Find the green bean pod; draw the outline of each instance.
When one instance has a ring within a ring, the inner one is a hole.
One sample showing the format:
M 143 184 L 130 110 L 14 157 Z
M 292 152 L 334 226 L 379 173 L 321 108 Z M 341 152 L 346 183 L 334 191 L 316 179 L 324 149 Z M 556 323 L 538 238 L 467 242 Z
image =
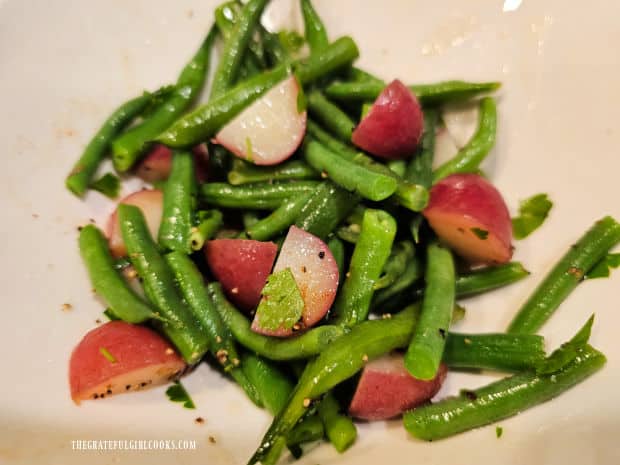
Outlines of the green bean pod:
M 481 293 L 511 284 L 527 277 L 531 273 L 519 262 L 511 262 L 497 266 L 484 268 L 467 274 L 461 275 L 456 278 L 456 296 L 460 298 Z
M 338 402 L 331 392 L 328 392 L 323 398 L 319 404 L 318 409 L 318 415 L 322 422 L 326 436 L 339 453 L 341 453 L 348 449 L 355 441 L 357 437 L 357 430 L 352 420 L 347 416 L 340 413 L 340 406 Z
M 314 90 L 306 95 L 309 113 L 313 118 L 321 123 L 327 128 L 336 136 L 340 139 L 346 142 L 350 142 L 352 133 L 356 125 L 352 119 L 336 105 L 330 101 L 318 90 Z
M 176 119 L 187 110 L 200 93 L 204 85 L 209 67 L 211 51 L 217 35 L 217 29 L 213 26 L 196 54 L 180 73 L 173 92 L 154 112 L 140 123 L 121 135 L 112 142 L 113 161 L 115 169 L 120 172 L 126 172 L 131 168 L 156 136 L 173 124 Z
M 302 450 L 296 448 L 301 444 L 321 440 L 325 436 L 324 424 L 317 415 L 311 415 L 306 417 L 295 426 L 289 433 L 286 439 L 286 446 L 300 453 L 297 454 L 300 458 Z
M 237 158 L 233 162 L 232 168 L 227 175 L 228 182 L 232 185 L 239 185 L 251 183 L 280 181 L 297 180 L 309 180 L 316 179 L 320 176 L 316 171 L 301 160 L 293 160 L 284 162 L 274 166 L 257 166 Z
M 430 405 L 419 407 L 403 415 L 404 425 L 409 433 L 417 438 L 431 441 L 447 437 L 503 419 L 516 415 L 527 409 L 552 399 L 590 376 L 601 368 L 606 362 L 605 356 L 590 346 L 586 346 L 573 361 L 557 372 L 547 375 L 537 375 L 532 372 L 517 374 L 475 390 L 462 392 L 460 396 L 445 399 Z
M 241 367 L 245 375 L 256 388 L 264 406 L 272 415 L 277 415 L 286 404 L 288 398 L 294 387 L 294 383 L 274 364 L 265 359 L 253 354 L 243 354 Z
M 455 275 L 453 258 L 451 252 L 436 243 L 431 243 L 427 248 L 427 263 L 425 276 L 426 286 L 420 317 L 412 338 L 404 358 L 405 366 L 411 375 L 422 380 L 432 380 L 436 375 L 442 358 L 455 300 Z
M 81 228 L 79 236 L 79 246 L 81 255 L 89 274 L 93 287 L 98 295 L 104 299 L 107 305 L 113 309 L 114 313 L 119 319 L 131 323 L 141 323 L 150 318 L 159 318 L 154 309 L 131 290 L 123 278 L 117 271 L 112 257 L 109 251 L 107 241 L 101 232 L 96 226 L 90 224 Z
M 282 232 L 295 223 L 296 219 L 306 203 L 311 194 L 300 195 L 286 199 L 278 208 L 269 215 L 246 228 L 246 234 L 248 238 L 261 241 L 270 239 Z
M 325 26 L 313 6 L 310 0 L 301 0 L 301 7 L 304 24 L 304 35 L 312 53 L 322 51 L 328 46 L 329 42 Z
M 373 297 L 371 308 L 376 312 L 380 312 L 384 313 L 393 311 L 403 307 L 404 302 L 411 302 L 411 297 L 407 291 L 412 285 L 422 278 L 424 272 L 424 268 L 419 259 L 415 257 L 407 263 L 407 266 L 399 278 L 392 284 L 389 287 L 376 291 Z
M 508 328 L 509 333 L 536 333 L 552 315 L 559 306 L 577 286 L 583 279 L 585 274 L 606 255 L 608 251 L 620 241 L 620 224 L 612 217 L 606 216 L 595 223 L 565 254 L 556 264 L 520 309 Z
M 211 299 L 220 315 L 238 342 L 248 349 L 253 351 L 257 354 L 272 360 L 280 361 L 304 359 L 317 355 L 343 334 L 343 329 L 339 327 L 328 325 L 319 326 L 311 329 L 298 336 L 287 338 L 278 338 L 261 335 L 252 331 L 250 321 L 225 298 L 219 283 L 210 283 L 207 288 Z
M 378 279 L 390 254 L 397 227 L 396 222 L 392 216 L 381 210 L 367 209 L 364 213 L 360 236 L 355 246 L 346 279 L 336 298 L 333 308 L 335 315 L 334 323 L 343 326 L 353 326 L 365 320 L 369 311 L 375 283 Z
M 401 241 L 395 244 L 389 257 L 384 267 L 383 273 L 377 280 L 374 285 L 374 290 L 377 291 L 390 286 L 396 282 L 402 276 L 406 269 L 408 264 L 413 258 L 415 253 L 415 249 L 411 241 Z
M 118 133 L 147 107 L 152 99 L 152 94 L 145 92 L 144 94 L 126 102 L 116 109 L 112 114 L 104 123 L 88 144 L 79 159 L 75 164 L 66 179 L 65 184 L 68 189 L 76 195 L 80 197 L 86 192 L 101 162 L 104 158 L 112 140 Z
M 285 200 L 293 196 L 302 195 L 312 192 L 320 184 L 315 181 L 295 181 L 293 182 L 269 183 L 259 183 L 240 186 L 232 186 L 226 183 L 207 183 L 202 185 L 200 189 L 200 193 L 202 200 L 213 206 L 232 208 L 267 210 L 274 210 L 280 206 Z
M 334 236 L 327 242 L 328 247 L 332 253 L 333 256 L 338 268 L 339 276 L 344 276 L 345 256 L 345 250 L 343 242 L 338 238 Z
M 223 224 L 223 214 L 218 210 L 210 210 L 206 211 L 202 210 L 197 213 L 196 218 L 197 224 L 191 228 L 190 235 L 191 250 L 196 251 L 202 249 L 205 242 L 213 237 Z
M 352 63 L 359 55 L 359 51 L 355 43 L 351 37 L 344 36 L 329 44 L 328 47 L 316 53 L 312 53 L 308 58 L 294 63 L 295 73 L 300 83 L 304 86 L 314 82 L 322 77 L 327 75 Z
M 185 360 L 189 363 L 196 363 L 208 349 L 208 340 L 203 328 L 178 293 L 175 283 L 174 275 L 158 251 L 156 245 L 150 235 L 142 213 L 138 207 L 125 204 L 120 204 L 117 211 L 124 242 L 127 248 L 129 258 L 140 276 L 143 280 L 145 293 L 149 299 L 160 311 L 165 320 L 161 325 L 162 330 L 178 349 Z
M 476 172 L 482 162 L 486 157 L 494 145 L 496 136 L 497 118 L 497 114 L 496 105 L 494 99 L 490 97 L 486 97 L 480 100 L 479 107 L 479 121 L 477 130 L 468 143 L 463 147 L 459 151 L 453 158 L 447 161 L 436 169 L 433 173 L 433 183 L 434 183 L 452 174 L 459 173 L 469 173 Z

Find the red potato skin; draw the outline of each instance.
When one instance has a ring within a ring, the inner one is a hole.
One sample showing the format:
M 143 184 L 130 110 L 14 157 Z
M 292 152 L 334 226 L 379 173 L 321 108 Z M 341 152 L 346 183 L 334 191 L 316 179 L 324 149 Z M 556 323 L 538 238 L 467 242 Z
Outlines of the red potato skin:
M 431 188 L 429 203 L 423 214 L 440 239 L 461 256 L 473 264 L 499 264 L 507 262 L 511 259 L 513 250 L 512 243 L 512 225 L 509 212 L 503 197 L 493 185 L 481 176 L 476 174 L 456 174 L 444 178 Z M 486 239 L 482 239 L 473 232 L 474 227 L 488 232 Z
M 150 151 L 144 156 L 135 169 L 135 175 L 147 182 L 152 183 L 166 180 L 169 176 L 171 170 L 172 158 L 172 150 L 162 144 L 154 144 Z M 192 149 L 197 180 L 202 183 L 206 181 L 207 177 L 207 153 L 205 145 L 201 144 Z
M 320 238 L 292 225 L 283 244 L 277 261 L 274 267 L 274 272 L 290 268 L 304 302 L 304 308 L 299 326 L 291 329 L 280 328 L 273 330 L 262 328 L 259 323 L 257 316 L 253 319 L 252 330 L 258 333 L 270 336 L 287 337 L 311 327 L 323 319 L 334 301 L 338 289 L 339 275 L 337 264 L 328 246 Z
M 222 287 L 228 298 L 240 308 L 246 311 L 251 311 L 255 309 L 261 298 L 261 292 L 272 269 L 277 253 L 277 247 L 276 243 L 242 239 L 216 239 L 207 242 L 204 248 L 206 259 L 210 269 L 217 280 L 221 283 Z
M 419 380 L 411 376 L 405 368 L 402 354 L 389 354 L 368 363 L 364 368 L 349 408 L 349 414 L 356 418 L 373 421 L 389 419 L 400 415 L 406 411 L 429 401 L 440 389 L 446 377 L 447 367 L 441 363 L 438 373 L 434 379 L 427 381 Z
M 82 400 L 103 398 L 113 394 L 137 390 L 167 382 L 179 376 L 186 369 L 186 365 L 169 343 L 155 332 L 143 326 L 134 325 L 120 321 L 110 321 L 88 332 L 73 350 L 69 364 L 69 381 L 72 399 L 78 404 Z M 114 363 L 102 354 L 101 347 L 106 350 L 115 358 Z
M 412 156 L 422 136 L 424 125 L 422 109 L 415 95 L 399 80 L 394 80 L 383 90 L 372 106 L 368 113 L 352 133 L 352 142 L 362 149 L 378 157 L 389 159 L 400 159 Z
M 118 203 L 125 204 L 134 205 L 140 208 L 145 217 L 151 236 L 156 240 L 163 211 L 163 191 L 155 189 L 144 189 L 128 195 Z M 117 213 L 117 209 L 115 209 L 108 219 L 106 227 L 106 234 L 112 256 L 116 258 L 122 257 L 127 255 L 127 251 L 123 240 Z

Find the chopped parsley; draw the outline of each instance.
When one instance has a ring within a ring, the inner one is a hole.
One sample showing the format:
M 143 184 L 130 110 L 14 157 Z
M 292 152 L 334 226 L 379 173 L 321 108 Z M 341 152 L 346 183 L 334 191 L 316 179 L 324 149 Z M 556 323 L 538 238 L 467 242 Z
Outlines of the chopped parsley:
M 113 364 L 117 362 L 116 358 L 104 347 L 100 347 L 99 350 L 99 351 L 109 362 Z
M 499 438 L 502 436 L 503 432 L 503 428 L 499 426 L 497 426 L 495 430 L 496 432 L 496 437 Z
M 115 198 L 119 195 L 120 191 L 120 181 L 118 177 L 111 173 L 107 173 L 100 178 L 92 183 L 90 187 L 95 190 L 110 198 Z
M 196 407 L 188 393 L 183 386 L 179 381 L 175 381 L 173 385 L 166 390 L 166 394 L 170 401 L 182 403 L 184 408 L 191 409 L 195 409 Z
M 577 355 L 583 350 L 589 340 L 594 319 L 593 314 L 584 325 L 571 340 L 563 344 L 548 357 L 540 362 L 536 367 L 537 374 L 541 375 L 545 375 L 553 373 L 561 369 L 574 360 Z
M 259 324 L 262 328 L 270 330 L 285 329 L 291 329 L 301 318 L 304 307 L 304 302 L 296 282 L 290 268 L 286 268 L 269 276 L 262 292 L 262 298 L 256 312 Z
M 585 277 L 586 279 L 605 278 L 610 276 L 611 270 L 620 267 L 620 253 L 609 253 L 602 259 L 591 269 L 586 273 Z
M 475 235 L 481 240 L 485 240 L 488 238 L 489 232 L 486 230 L 475 227 L 470 229 L 474 235 Z
M 547 194 L 542 193 L 533 196 L 525 200 L 520 202 L 519 211 L 519 215 L 512 219 L 513 236 L 517 239 L 523 239 L 529 235 L 535 230 L 542 225 L 544 221 L 547 217 L 553 205 L 549 199 Z

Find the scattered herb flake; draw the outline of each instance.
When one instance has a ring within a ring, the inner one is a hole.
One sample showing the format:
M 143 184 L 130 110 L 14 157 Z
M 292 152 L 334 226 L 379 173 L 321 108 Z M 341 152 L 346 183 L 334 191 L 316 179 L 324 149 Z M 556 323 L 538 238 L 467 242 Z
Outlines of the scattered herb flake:
M 553 205 L 549 199 L 547 194 L 542 193 L 533 196 L 525 200 L 520 202 L 519 211 L 519 216 L 512 219 L 513 234 L 516 239 L 523 239 L 529 235 L 535 230 L 542 225 L 544 221 L 547 217 Z
M 594 319 L 593 314 L 584 325 L 571 340 L 563 344 L 548 357 L 540 362 L 535 369 L 538 375 L 545 375 L 553 373 L 561 369 L 573 360 L 586 345 L 589 339 Z
M 502 436 L 503 432 L 503 428 L 499 426 L 497 426 L 495 430 L 496 432 L 496 437 L 499 438 Z
M 120 191 L 120 181 L 118 177 L 111 173 L 107 173 L 100 178 L 92 183 L 90 187 L 95 190 L 98 191 L 108 197 L 114 199 L 119 195 Z
M 195 409 L 196 407 L 188 393 L 183 386 L 179 381 L 175 381 L 173 385 L 166 390 L 166 394 L 170 401 L 182 403 L 184 408 L 191 409 Z
M 291 329 L 299 320 L 302 314 L 304 307 L 304 302 L 296 282 L 290 268 L 287 268 L 270 275 L 262 292 L 263 297 L 257 309 L 256 314 L 258 318 L 259 325 L 263 328 L 270 330 L 283 329 Z
M 113 364 L 117 362 L 116 358 L 104 347 L 100 347 L 99 350 L 99 351 L 109 362 Z
M 620 267 L 620 253 L 609 253 L 601 260 L 591 269 L 585 274 L 585 279 L 605 278 L 610 276 L 611 270 Z
M 485 240 L 488 238 L 489 232 L 486 230 L 480 228 L 474 227 L 475 228 L 471 228 L 472 233 L 477 236 L 480 240 Z

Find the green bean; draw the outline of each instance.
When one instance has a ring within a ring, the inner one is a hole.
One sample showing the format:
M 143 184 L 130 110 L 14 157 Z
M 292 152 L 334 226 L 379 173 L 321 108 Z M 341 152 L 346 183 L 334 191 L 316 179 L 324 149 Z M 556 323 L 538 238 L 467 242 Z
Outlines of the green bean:
M 233 29 L 225 43 L 219 62 L 213 77 L 210 98 L 215 99 L 224 94 L 232 85 L 235 81 L 246 49 L 251 39 L 252 34 L 268 1 L 269 0 L 250 0 L 243 8 L 238 17 Z
M 326 238 L 342 220 L 346 217 L 359 201 L 359 197 L 341 188 L 329 181 L 324 181 L 313 191 L 297 217 L 295 223 L 296 226 L 322 239 Z
M 511 262 L 497 266 L 484 268 L 467 274 L 461 275 L 456 278 L 456 296 L 460 298 L 492 290 L 518 281 L 530 275 L 520 262 Z
M 158 241 L 162 249 L 169 251 L 179 250 L 188 254 L 192 251 L 191 233 L 194 215 L 193 211 L 196 200 L 196 180 L 192 154 L 188 152 L 173 152 L 172 165 L 170 175 L 164 187 L 163 206 L 163 213 L 158 235 Z
M 243 211 L 241 215 L 242 219 L 242 222 L 244 229 L 248 229 L 261 220 L 261 218 L 258 213 L 258 212 L 250 210 L 246 211 Z
M 287 437 L 287 447 L 291 448 L 292 447 L 304 443 L 316 441 L 323 439 L 325 432 L 323 423 L 319 417 L 315 415 L 307 416 L 290 431 Z
M 620 224 L 612 217 L 606 216 L 594 224 L 565 254 L 547 275 L 520 309 L 508 328 L 509 333 L 536 333 L 552 315 L 559 306 L 583 279 L 585 274 L 598 262 L 602 259 L 609 250 L 620 241 Z
M 351 160 L 358 156 L 359 151 L 337 139 L 312 120 L 308 119 L 306 128 L 307 134 L 332 151 L 344 157 L 349 160 Z
M 384 267 L 383 274 L 375 282 L 373 287 L 375 291 L 388 287 L 395 283 L 403 274 L 407 268 L 407 264 L 413 259 L 415 251 L 412 241 L 400 241 L 392 247 L 392 251 Z
M 196 54 L 180 73 L 173 92 L 150 116 L 114 140 L 112 146 L 114 167 L 117 171 L 122 172 L 128 171 L 142 154 L 150 142 L 160 133 L 168 128 L 180 115 L 184 113 L 195 100 L 200 93 L 204 84 L 209 67 L 211 51 L 217 34 L 217 29 L 213 26 Z
M 336 105 L 330 101 L 318 90 L 314 90 L 306 94 L 309 114 L 321 123 L 340 139 L 346 142 L 350 142 L 352 133 L 356 125 L 352 119 Z
M 228 302 L 222 291 L 220 283 L 210 283 L 207 287 L 210 297 L 214 303 L 220 315 L 234 336 L 240 344 L 257 354 L 272 360 L 280 361 L 304 359 L 317 355 L 343 334 L 343 329 L 329 325 L 318 326 L 298 336 L 287 338 L 278 338 L 261 335 L 252 331 L 250 322 L 244 315 Z
M 267 182 L 293 180 L 301 180 L 316 179 L 320 176 L 317 172 L 301 160 L 291 160 L 271 167 L 263 166 L 257 166 L 236 158 L 233 162 L 232 169 L 228 173 L 227 178 L 229 183 L 233 185 L 237 185 L 260 182 Z
M 332 237 L 327 243 L 328 247 L 332 253 L 336 262 L 339 272 L 339 276 L 344 276 L 345 254 L 344 244 L 341 240 L 336 237 Z
M 386 85 L 381 79 L 375 76 L 368 72 L 357 67 L 351 66 L 347 73 L 347 80 L 355 82 L 372 82 L 379 83 Z
M 285 200 L 293 196 L 307 194 L 315 189 L 320 183 L 313 181 L 297 181 L 293 182 L 269 183 L 262 183 L 250 184 L 242 186 L 232 186 L 226 183 L 207 183 L 202 185 L 200 189 L 200 194 L 203 200 L 212 205 L 221 207 L 251 209 L 261 209 L 274 210 L 280 206 Z
M 404 414 L 404 425 L 408 432 L 418 438 L 430 441 L 447 437 L 503 419 L 513 416 L 527 409 L 552 399 L 585 379 L 600 369 L 606 362 L 605 356 L 588 345 L 570 364 L 550 375 L 537 375 L 532 372 L 517 374 L 472 391 L 463 391 L 460 396 L 446 399 L 427 406 L 420 407 Z
M 101 162 L 104 158 L 112 140 L 120 130 L 128 124 L 145 109 L 152 99 L 152 94 L 145 92 L 144 94 L 126 102 L 116 109 L 112 114 L 105 122 L 87 145 L 80 158 L 75 164 L 66 179 L 65 183 L 67 188 L 76 195 L 80 197 L 85 193 L 89 185 Z
M 321 420 L 327 437 L 339 453 L 341 453 L 348 449 L 355 441 L 357 437 L 357 430 L 353 422 L 348 416 L 340 414 L 340 405 L 331 392 L 328 392 L 320 402 L 318 408 L 318 415 Z
M 514 335 L 501 333 L 495 334 L 462 334 L 450 332 L 447 339 L 443 357 L 444 362 L 451 368 L 484 369 L 517 372 L 535 368 L 545 357 L 543 336 L 527 334 L 518 334 Z
M 107 240 L 96 226 L 88 224 L 82 228 L 79 235 L 79 246 L 81 255 L 89 274 L 94 289 L 105 301 L 109 307 L 113 308 L 114 313 L 118 318 L 130 323 L 140 323 L 150 318 L 157 318 L 156 312 L 151 307 L 132 291 L 115 267 L 114 261 L 110 254 Z
M 190 258 L 181 252 L 175 251 L 166 255 L 165 259 L 173 274 L 181 293 L 193 315 L 200 322 L 208 340 L 210 352 L 225 372 L 231 375 L 245 391 L 250 399 L 258 406 L 262 406 L 262 400 L 253 381 L 248 379 L 240 367 L 240 360 L 232 335 L 224 323 L 207 293 L 203 277 Z
M 453 158 L 447 161 L 437 168 L 433 173 L 433 183 L 434 183 L 452 174 L 459 173 L 468 173 L 475 172 L 492 148 L 495 142 L 497 121 L 497 114 L 496 105 L 494 99 L 490 97 L 486 97 L 480 100 L 479 107 L 479 121 L 478 128 L 469 142 L 463 147 L 459 151 Z
M 210 210 L 206 211 L 199 211 L 196 216 L 197 224 L 191 228 L 190 237 L 191 249 L 194 251 L 201 250 L 205 242 L 213 237 L 223 224 L 223 214 L 218 210 Z
M 341 382 L 351 377 L 363 367 L 366 361 L 380 356 L 406 344 L 411 336 L 415 322 L 416 306 L 411 306 L 390 319 L 367 321 L 354 326 L 350 332 L 335 340 L 307 365 L 291 395 L 285 408 L 276 416 L 255 453 L 249 461 L 248 465 L 259 463 L 263 465 L 275 465 L 286 443 L 286 437 L 298 421 L 307 411 L 313 401 Z
M 272 67 L 278 66 L 287 62 L 291 59 L 287 52 L 282 45 L 277 35 L 269 31 L 259 23 L 259 35 L 264 47 L 267 60 Z
M 313 6 L 310 0 L 301 0 L 301 7 L 304 24 L 304 34 L 312 53 L 322 51 L 328 46 L 329 42 L 325 26 Z
M 290 226 L 295 223 L 296 219 L 306 204 L 312 193 L 309 193 L 288 198 L 274 211 L 269 215 L 246 229 L 247 236 L 252 239 L 262 241 L 272 238 L 288 228 Z
M 426 84 L 410 85 L 409 88 L 423 105 L 438 105 L 450 102 L 461 101 L 467 100 L 482 94 L 490 93 L 496 90 L 500 87 L 500 83 L 496 82 L 475 83 L 460 81 L 445 81 L 432 84 Z M 330 85 L 324 90 L 328 97 L 344 101 L 372 101 L 376 99 L 385 87 L 385 84 L 381 82 L 366 81 L 362 82 L 337 82 Z
M 425 276 L 426 286 L 420 318 L 404 358 L 405 366 L 411 375 L 422 380 L 429 380 L 435 377 L 441 361 L 455 300 L 455 277 L 454 264 L 451 252 L 436 243 L 431 243 L 427 248 L 427 263 Z
M 185 360 L 189 363 L 197 362 L 208 349 L 208 340 L 199 322 L 195 319 L 190 310 L 183 301 L 176 288 L 173 274 L 159 253 L 156 245 L 150 235 L 141 210 L 137 207 L 125 204 L 120 204 L 117 211 L 123 239 L 128 251 L 128 255 L 133 265 L 144 282 L 144 289 L 148 298 L 160 311 L 166 321 L 161 324 L 161 329 L 177 348 Z
M 289 65 L 283 64 L 270 71 L 265 72 L 239 84 L 222 95 L 181 118 L 155 139 L 171 147 L 182 147 L 205 141 L 215 134 L 218 130 L 268 90 L 284 79 L 288 75 Z M 292 63 L 301 84 L 305 85 L 349 63 L 357 57 L 359 53 L 353 40 L 346 36 L 334 42 L 319 56 L 312 56 L 304 63 Z
M 352 161 L 344 159 L 316 141 L 310 141 L 304 144 L 303 152 L 305 160 L 314 168 L 320 172 L 324 172 L 337 184 L 370 200 L 377 201 L 383 200 L 391 196 L 396 190 L 398 186 L 398 181 L 389 175 L 373 171 Z
M 391 160 L 386 163 L 386 164 L 391 171 L 392 171 L 398 176 L 402 178 L 405 176 L 407 167 L 407 163 L 403 160 Z
M 387 213 L 381 210 L 367 209 L 364 213 L 360 236 L 353 253 L 346 279 L 336 298 L 333 308 L 336 316 L 334 323 L 344 326 L 353 326 L 365 320 L 368 314 L 375 284 L 379 277 L 390 254 L 397 227 L 396 221 Z
M 272 415 L 277 415 L 286 404 L 286 402 L 294 386 L 293 382 L 274 364 L 265 359 L 252 354 L 243 354 L 241 367 L 245 375 L 256 388 L 265 407 Z
M 388 312 L 402 308 L 404 302 L 411 302 L 411 297 L 408 292 L 403 292 L 410 288 L 415 283 L 422 278 L 424 270 L 422 265 L 417 257 L 415 257 L 407 263 L 407 266 L 401 275 L 391 286 L 379 290 L 374 294 L 371 307 L 375 311 Z M 405 298 L 401 300 L 400 295 Z
M 419 151 L 410 161 L 407 167 L 406 172 L 403 176 L 404 179 L 412 183 L 421 185 L 428 189 L 432 184 L 433 172 L 432 168 L 435 149 L 435 133 L 438 120 L 438 112 L 434 109 L 426 109 L 424 112 L 424 132 Z

